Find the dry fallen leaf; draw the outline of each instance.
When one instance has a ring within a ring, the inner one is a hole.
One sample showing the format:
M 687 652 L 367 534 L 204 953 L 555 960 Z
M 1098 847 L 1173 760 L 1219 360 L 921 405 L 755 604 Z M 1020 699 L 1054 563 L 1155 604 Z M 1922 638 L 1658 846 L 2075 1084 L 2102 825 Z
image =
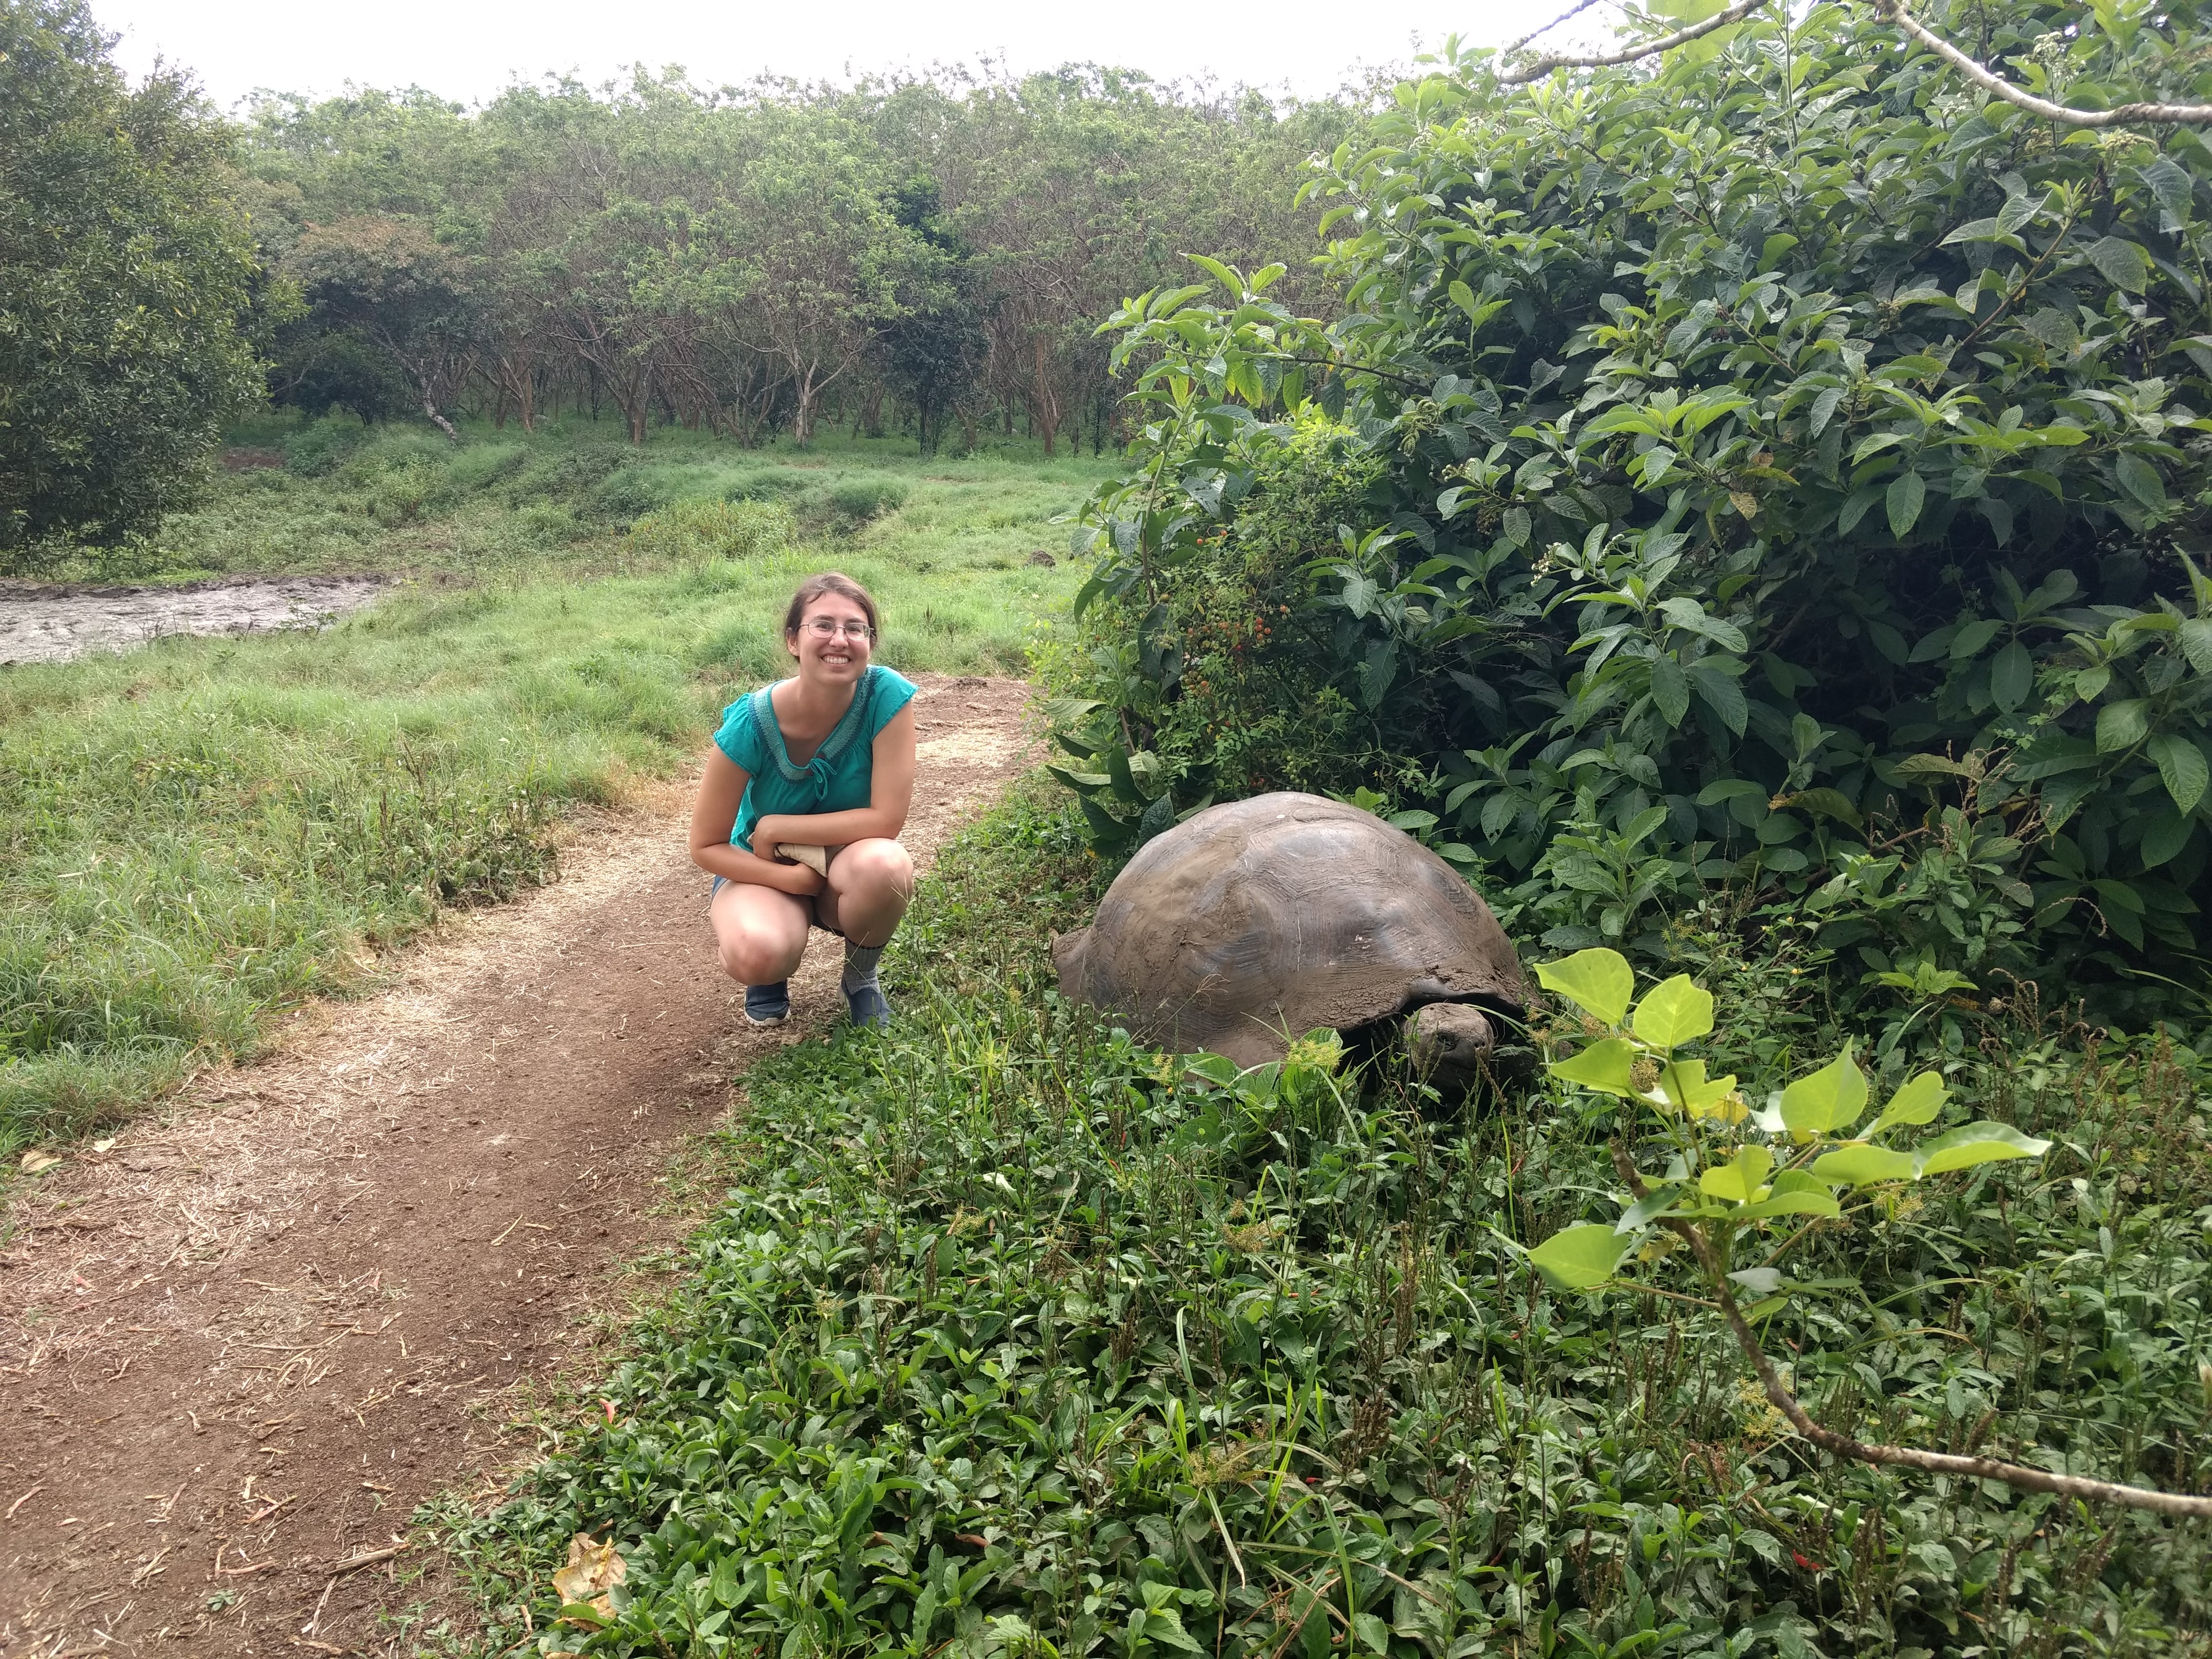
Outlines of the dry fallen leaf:
M 21 1160 L 20 1168 L 25 1173 L 36 1174 L 59 1164 L 62 1160 L 58 1155 L 38 1150 L 33 1150 L 24 1153 Z
M 92 1151 L 95 1153 L 105 1153 L 112 1150 L 117 1143 L 117 1137 L 108 1137 L 94 1140 L 92 1144 Z
M 599 1545 L 585 1533 L 572 1537 L 566 1565 L 553 1575 L 553 1586 L 564 1604 L 587 1603 L 604 1617 L 611 1620 L 615 1613 L 611 1591 L 626 1580 L 626 1564 L 611 1541 Z

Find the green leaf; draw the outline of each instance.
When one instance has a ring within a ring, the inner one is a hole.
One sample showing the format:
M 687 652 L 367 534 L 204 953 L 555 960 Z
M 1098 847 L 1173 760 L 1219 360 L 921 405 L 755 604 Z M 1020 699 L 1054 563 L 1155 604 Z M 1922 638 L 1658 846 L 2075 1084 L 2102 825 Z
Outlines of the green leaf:
M 1693 983 L 1686 975 L 1677 975 L 1650 990 L 1638 1006 L 1632 1022 L 1636 1036 L 1651 1047 L 1668 1049 L 1710 1034 L 1714 1026 L 1714 1000 L 1711 994 Z
M 1859 1118 L 1868 1097 L 1868 1082 L 1853 1059 L 1849 1043 L 1828 1066 L 1789 1085 L 1783 1092 L 1781 1113 L 1784 1126 L 1796 1136 L 1804 1139 L 1845 1128 Z
M 1244 286 L 1241 278 L 1233 270 L 1221 261 L 1205 255 L 1192 254 L 1185 256 L 1208 271 L 1226 291 L 1232 301 L 1241 301 L 1244 296 Z
M 1748 708 L 1745 695 L 1735 678 L 1702 662 L 1691 665 L 1686 672 L 1698 695 L 1706 702 L 1730 732 L 1740 737 L 1746 731 L 1748 717 Z
M 1555 1287 L 1571 1291 L 1589 1291 L 1611 1278 L 1620 1258 L 1631 1246 L 1632 1239 L 1606 1224 L 1585 1224 L 1563 1230 L 1529 1252 L 1530 1263 Z
M 1889 484 L 1885 497 L 1886 512 L 1893 534 L 1901 541 L 1911 530 L 1921 514 L 1926 492 L 1924 483 L 1917 472 L 1909 471 L 1900 475 Z
M 2137 850 L 2146 869 L 2155 868 L 2169 861 L 2188 843 L 2194 821 L 2168 808 L 2161 811 L 2145 830 Z
M 1780 806 L 1819 812 L 1849 825 L 1856 830 L 1863 827 L 1863 820 L 1858 810 L 1846 796 L 1833 788 L 1820 787 L 1804 790 L 1783 798 Z
M 2051 1144 L 2049 1140 L 2027 1137 L 2011 1126 L 1990 1121 L 1979 1121 L 1938 1137 L 1915 1148 L 1922 1176 L 1944 1173 L 1988 1162 L 2043 1156 Z
M 1626 1016 L 1633 990 L 1633 973 L 1624 957 L 1607 948 L 1584 949 L 1556 962 L 1537 964 L 1535 970 L 1542 987 L 1565 997 L 1608 1026 L 1620 1027 Z
M 2116 463 L 2116 473 L 2122 488 L 2140 504 L 2154 510 L 2164 509 L 2168 504 L 2167 495 L 2159 472 L 2146 459 L 2133 452 L 2121 453 Z
M 2108 234 L 2089 246 L 2086 252 L 2090 263 L 2115 286 L 2130 293 L 2141 293 L 2148 285 L 2151 268 L 2143 250 L 2135 243 Z
M 1822 1180 L 1840 1185 L 1855 1186 L 1916 1178 L 1917 1168 L 1914 1158 L 1908 1153 L 1872 1146 L 1853 1146 L 1822 1155 L 1811 1165 L 1811 1173 Z
M 1689 683 L 1680 661 L 1672 655 L 1663 654 L 1654 659 L 1650 669 L 1650 690 L 1654 704 L 1670 728 L 1679 728 L 1687 713 L 1690 702 Z
M 1626 1040 L 1615 1037 L 1602 1039 L 1590 1044 L 1569 1059 L 1547 1066 L 1550 1076 L 1626 1098 L 1637 1097 L 1632 1078 L 1635 1050 Z
M 2179 641 L 2184 654 L 2192 668 L 2201 674 L 2212 674 L 2212 620 L 2194 618 L 2182 622 L 2179 630 Z M 2087 678 L 2086 672 L 2077 680 Z
M 1759 1199 L 1772 1166 L 1771 1153 L 1762 1145 L 1753 1144 L 1741 1147 L 1729 1164 L 1707 1168 L 1699 1176 L 1699 1190 L 1705 1194 L 1742 1205 Z
M 1934 1121 L 1948 1097 L 1948 1088 L 1938 1073 L 1929 1071 L 1917 1074 L 1898 1090 L 1869 1133 L 1879 1133 L 1893 1124 L 1920 1125 Z
M 2000 650 L 1992 661 L 1990 686 L 1993 698 L 1999 708 L 2008 714 L 2020 708 L 2027 700 L 2033 686 L 2033 661 L 2027 646 L 2015 639 Z
M 2178 811 L 2184 815 L 2191 812 L 2204 795 L 2208 781 L 2208 767 L 2203 752 L 2194 742 L 2169 733 L 2158 733 L 2150 738 L 2146 746 Z
M 1785 1214 L 1808 1214 L 1832 1217 L 1840 1215 L 1840 1206 L 1835 1198 L 1823 1188 L 1819 1190 L 1784 1189 L 1778 1180 L 1777 1189 L 1765 1199 L 1727 1212 L 1727 1220 L 1761 1219 Z
M 2144 700 L 2132 699 L 2107 704 L 2099 710 L 2096 726 L 2095 744 L 2100 753 L 2112 753 L 2126 750 L 2142 741 L 2148 732 L 2148 708 Z

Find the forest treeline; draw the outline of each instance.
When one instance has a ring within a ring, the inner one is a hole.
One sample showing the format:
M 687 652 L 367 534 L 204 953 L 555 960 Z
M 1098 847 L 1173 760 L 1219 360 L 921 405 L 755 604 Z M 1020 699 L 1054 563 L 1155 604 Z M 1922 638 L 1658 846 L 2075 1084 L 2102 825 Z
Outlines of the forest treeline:
M 825 420 L 973 449 L 987 429 L 1060 445 L 1110 442 L 1121 392 L 1097 328 L 1126 297 L 1189 277 L 1192 253 L 1291 264 L 1290 296 L 1333 314 L 1316 267 L 1319 208 L 1298 200 L 1311 161 L 1358 133 L 1385 82 L 1311 103 L 1152 81 L 1138 72 L 1085 65 L 1025 76 L 953 68 L 841 88 L 764 81 L 740 88 L 698 87 L 675 69 L 594 88 L 570 80 L 520 85 L 473 109 L 420 91 L 357 90 L 326 100 L 271 94 L 226 118 L 173 65 L 133 85 L 85 0 L 0 0 L 0 562 L 17 570 L 49 564 L 59 549 L 126 545 L 193 497 L 226 424 L 265 404 L 453 425 L 463 415 L 531 428 L 553 411 L 618 421 L 635 443 L 665 422 L 757 444 L 782 434 L 806 443 Z
M 1124 297 L 1185 276 L 1190 252 L 1308 264 L 1319 212 L 1296 201 L 1310 156 L 1332 150 L 1359 120 L 1358 99 L 1285 106 L 1259 94 L 1165 88 L 1131 72 L 1084 66 L 1018 78 L 957 71 L 836 88 L 781 83 L 705 90 L 673 71 L 599 90 L 572 82 L 516 86 L 477 111 L 417 91 L 264 100 L 238 132 L 240 192 L 267 268 L 296 287 L 301 309 L 272 338 L 271 397 L 314 414 L 341 407 L 370 418 L 415 412 L 443 424 L 459 410 L 526 426 L 556 409 L 619 417 L 637 443 L 657 421 L 708 428 L 750 444 L 781 433 L 805 443 L 826 418 L 880 434 L 888 411 L 930 447 L 947 432 L 971 448 L 986 422 L 1057 445 L 1108 441 L 1119 395 L 1097 326 Z

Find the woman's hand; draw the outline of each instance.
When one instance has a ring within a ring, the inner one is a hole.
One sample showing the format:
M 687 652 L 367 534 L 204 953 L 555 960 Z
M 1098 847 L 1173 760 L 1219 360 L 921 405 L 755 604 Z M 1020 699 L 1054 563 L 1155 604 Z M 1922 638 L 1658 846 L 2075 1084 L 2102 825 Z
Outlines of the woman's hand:
M 819 843 L 811 840 L 805 830 L 805 820 L 801 817 L 782 814 L 766 814 L 757 821 L 750 838 L 757 856 L 774 860 L 778 859 L 776 847 L 787 843 L 802 845 Z
M 812 897 L 823 892 L 827 884 L 825 877 L 804 865 L 785 860 L 769 860 L 769 868 L 775 872 L 776 878 L 774 884 L 778 890 L 801 897 Z

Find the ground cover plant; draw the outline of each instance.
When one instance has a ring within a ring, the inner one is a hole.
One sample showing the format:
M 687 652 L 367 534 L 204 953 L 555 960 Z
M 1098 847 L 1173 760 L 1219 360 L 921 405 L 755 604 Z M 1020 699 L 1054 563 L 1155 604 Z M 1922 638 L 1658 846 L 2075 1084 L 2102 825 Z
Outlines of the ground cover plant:
M 1603 1299 L 1548 1282 L 1527 1254 L 1574 1228 L 1617 1221 L 1613 1145 L 1650 1164 L 1665 1140 L 1630 1103 L 1551 1081 L 1460 1121 L 1439 1115 L 1391 1071 L 1351 1076 L 1325 1035 L 1256 1073 L 1144 1051 L 1049 991 L 1048 934 L 1086 916 L 1102 877 L 1067 799 L 1032 788 L 943 859 L 888 959 L 906 1019 L 889 1037 L 809 1042 L 754 1068 L 720 1153 L 730 1194 L 692 1243 L 685 1283 L 633 1333 L 631 1358 L 542 1426 L 551 1455 L 489 1516 L 434 1516 L 482 1583 L 490 1652 L 1127 1654 L 2201 1653 L 2209 1609 L 2202 1527 L 1970 1481 L 1828 1461 L 1787 1431 L 1710 1301 L 1669 1292 L 1646 1243 L 1638 1280 Z M 1882 1099 L 1930 1062 L 1947 1081 L 1928 1135 L 1985 1116 L 2052 1142 L 2045 1156 L 1930 1176 L 1907 1195 L 1852 1196 L 1803 1235 L 1759 1328 L 1823 1420 L 1887 1439 L 2193 1490 L 2207 1477 L 2200 1344 L 2212 1168 L 2189 1049 L 2099 1040 L 2028 1000 L 1981 1018 L 1963 1058 L 1898 1054 L 1874 1079 Z M 1721 933 L 1700 971 L 1723 1017 L 1688 1050 L 1755 1100 L 1814 1069 L 1828 1032 Z M 623 1564 L 553 1584 L 580 1534 Z M 1565 1063 L 1585 1034 L 1568 1021 L 1538 1034 Z
M 304 526 L 290 568 L 416 568 L 425 577 L 325 631 L 219 640 L 167 639 L 131 653 L 0 671 L 0 1156 L 107 1121 L 209 1059 L 250 1053 L 273 1014 L 307 996 L 369 982 L 374 954 L 426 925 L 443 907 L 502 899 L 549 874 L 562 815 L 579 805 L 619 801 L 638 780 L 667 776 L 701 750 L 722 703 L 778 671 L 781 607 L 804 574 L 836 565 L 872 586 L 886 607 L 883 659 L 907 670 L 1018 672 L 1036 629 L 1073 579 L 1024 556 L 1083 493 L 1081 481 L 1012 461 L 945 465 L 925 478 L 874 464 L 779 471 L 771 458 L 697 446 L 638 481 L 629 518 L 599 520 L 591 543 L 471 570 L 462 522 L 491 538 L 544 501 L 466 495 L 461 484 L 483 449 L 436 441 L 437 473 L 461 504 L 416 523 L 419 541 L 361 516 L 360 495 L 418 463 L 408 434 L 362 433 L 361 471 L 285 478 L 282 491 L 234 473 L 216 501 L 219 531 L 176 519 L 167 534 L 254 561 Z M 509 458 L 556 473 L 582 451 L 553 434 Z M 286 429 L 309 453 L 330 434 L 320 426 Z M 759 492 L 727 501 L 726 474 Z
M 1063 725 L 1102 844 L 1126 844 L 1200 800 L 1284 783 L 1375 792 L 1525 906 L 1513 920 L 1559 947 L 1607 943 L 1654 962 L 1671 949 L 1665 916 L 1708 888 L 1826 916 L 1838 997 L 1885 999 L 1892 975 L 1925 985 L 2061 974 L 2112 1018 L 2193 1012 L 2163 981 L 2193 979 L 2212 823 L 2206 524 L 2204 210 L 2212 155 L 2192 127 L 2072 131 L 1993 99 L 1927 52 L 1901 49 L 1882 8 L 1768 8 L 1661 60 L 1512 88 L 1491 52 L 1455 49 L 1313 179 L 1346 314 L 1304 319 L 1273 297 L 1279 270 L 1208 266 L 1117 317 L 1125 362 L 1146 370 L 1143 470 L 1097 507 L 1097 604 L 1089 653 L 1065 665 Z M 2093 106 L 2192 88 L 2203 21 L 2193 6 L 2147 11 L 1929 6 L 1923 21 Z

